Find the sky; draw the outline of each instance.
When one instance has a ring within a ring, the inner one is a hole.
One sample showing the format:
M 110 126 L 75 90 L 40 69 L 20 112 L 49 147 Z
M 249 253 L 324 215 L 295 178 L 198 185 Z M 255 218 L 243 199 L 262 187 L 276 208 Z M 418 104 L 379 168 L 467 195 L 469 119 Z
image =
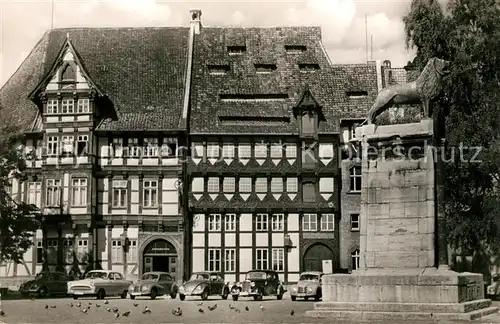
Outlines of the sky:
M 102 27 L 189 26 L 189 9 L 202 9 L 202 25 L 208 27 L 227 27 L 318 26 L 322 27 L 322 40 L 333 64 L 366 62 L 368 48 L 368 60 L 390 60 L 393 67 L 402 67 L 414 57 L 414 50 L 406 48 L 402 18 L 410 9 L 411 0 L 298 0 L 292 1 L 278 0 L 270 1 L 258 0 L 180 1 L 162 0 L 0 0 L 0 86 L 4 84 L 19 66 L 45 32 L 51 28 L 84 27 Z

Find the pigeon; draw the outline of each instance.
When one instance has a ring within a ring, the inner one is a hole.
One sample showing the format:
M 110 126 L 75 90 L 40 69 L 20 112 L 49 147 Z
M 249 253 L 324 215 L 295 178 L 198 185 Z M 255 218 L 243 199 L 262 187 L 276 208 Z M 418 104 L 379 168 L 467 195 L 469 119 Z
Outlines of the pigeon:
M 51 305 L 50 308 L 56 308 L 56 305 Z
M 82 313 L 86 313 L 89 311 L 87 310 L 89 309 L 85 308 L 81 310 Z
M 293 316 L 294 316 L 294 310 L 291 310 L 290 315 Z
M 214 306 L 208 306 L 208 309 L 211 311 L 215 310 L 217 308 L 217 304 L 212 305 Z
M 79 301 L 76 306 L 79 307 L 81 307 L 81 303 Z
M 198 306 L 202 306 L 203 304 L 203 302 L 202 302 L 197 305 Z
M 115 313 L 114 317 L 117 318 L 121 315 L 119 313 Z
M 134 303 L 133 302 L 133 306 L 136 307 L 140 304 Z
M 231 310 L 235 309 L 235 307 L 230 304 L 229 307 Z
M 2 317 L 6 315 L 4 311 L 2 310 L 0 310 L 0 316 L 2 316 Z
M 173 310 L 172 313 L 173 315 L 178 316 L 182 316 L 182 311 L 179 306 L 178 308 Z
M 89 306 L 91 305 L 87 306 L 87 309 L 90 310 L 91 306 Z
M 73 303 L 69 303 L 68 307 L 69 306 L 70 307 L 74 307 Z
M 45 305 L 45 309 L 48 309 L 49 307 L 49 305 Z
M 249 307 L 247 306 L 245 306 L 245 310 L 248 311 L 249 311 Z
M 35 297 L 33 297 L 32 296 L 31 301 L 35 301 Z
M 264 308 L 263 305 L 260 305 L 260 308 L 263 312 Z
M 114 313 L 118 313 L 119 309 L 117 307 L 113 307 L 112 310 Z
M 110 312 L 112 311 L 111 308 L 107 308 L 107 311 Z
M 102 307 L 101 306 L 100 304 L 96 304 L 97 309 L 98 307 Z
M 129 316 L 131 312 L 129 311 L 127 311 L 123 313 L 122 316 L 128 317 Z
M 89 302 L 89 305 L 92 305 L 92 302 Z
M 146 305 L 142 313 L 145 314 L 150 314 L 151 312 L 151 311 Z M 180 307 L 179 310 L 180 312 Z
M 199 309 L 198 311 L 201 313 L 204 313 L 204 309 L 200 308 Z
M 108 304 L 110 303 L 106 300 L 105 299 L 104 304 Z
M 235 308 L 235 312 L 240 313 L 240 310 L 237 308 Z

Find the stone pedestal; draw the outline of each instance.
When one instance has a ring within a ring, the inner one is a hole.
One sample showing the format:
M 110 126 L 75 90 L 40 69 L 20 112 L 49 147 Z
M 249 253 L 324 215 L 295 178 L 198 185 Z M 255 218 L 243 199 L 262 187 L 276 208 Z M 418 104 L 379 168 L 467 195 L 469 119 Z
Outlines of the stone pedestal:
M 307 314 L 316 317 L 331 317 L 348 321 L 354 320 L 423 319 L 469 320 L 499 311 L 491 305 L 491 301 L 484 298 L 484 282 L 481 274 L 461 273 L 435 267 L 437 263 L 435 237 L 435 212 L 434 149 L 431 145 L 433 127 L 432 120 L 424 120 L 419 123 L 381 126 L 368 125 L 356 130 L 356 137 L 361 140 L 363 149 L 360 245 L 360 268 L 351 274 L 332 274 L 323 276 L 323 301 L 315 304 L 315 309 Z

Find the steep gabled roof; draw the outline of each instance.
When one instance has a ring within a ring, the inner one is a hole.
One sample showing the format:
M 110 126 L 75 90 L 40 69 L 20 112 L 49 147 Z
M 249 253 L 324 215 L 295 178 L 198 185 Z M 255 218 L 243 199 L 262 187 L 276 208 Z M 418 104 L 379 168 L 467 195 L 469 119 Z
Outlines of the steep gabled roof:
M 169 28 L 79 28 L 55 29 L 46 33 L 17 71 L 0 91 L 0 103 L 3 108 L 0 112 L 0 117 L 24 128 L 32 126 L 37 110 L 36 105 L 29 100 L 28 96 L 51 70 L 69 34 L 71 41 L 89 77 L 112 102 L 118 116 L 117 120 L 108 119 L 101 122 L 98 128 L 104 130 L 132 130 L 153 128 L 166 130 L 177 129 L 182 110 L 188 47 L 189 28 Z
M 322 45 L 320 29 L 316 27 L 284 27 L 282 28 L 203 28 L 201 32 L 195 39 L 192 95 L 191 97 L 190 132 L 208 134 L 235 133 L 298 133 L 299 127 L 292 110 L 301 99 L 305 88 L 308 87 L 322 111 L 326 121 L 320 122 L 319 133 L 332 133 L 339 132 L 339 118 L 364 117 L 377 95 L 377 76 L 375 63 L 356 65 L 331 65 Z M 276 68 L 268 73 L 256 73 L 255 63 L 276 64 Z M 230 70 L 225 73 L 210 73 L 208 65 L 229 65 Z M 228 46 L 242 46 L 246 46 L 246 52 L 231 55 L 228 51 Z M 350 89 L 365 91 L 367 96 L 350 98 L 346 92 Z M 311 72 L 301 71 L 298 65 L 313 67 Z M 287 48 L 296 52 L 287 52 Z M 274 100 L 265 100 L 271 96 Z

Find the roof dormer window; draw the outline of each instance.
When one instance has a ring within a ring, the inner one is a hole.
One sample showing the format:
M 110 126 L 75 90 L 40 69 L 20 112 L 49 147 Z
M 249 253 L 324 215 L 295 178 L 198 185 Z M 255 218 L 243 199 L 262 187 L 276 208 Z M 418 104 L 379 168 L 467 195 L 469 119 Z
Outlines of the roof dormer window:
M 272 73 L 277 68 L 276 64 L 255 64 L 256 73 L 261 74 L 265 74 Z
M 226 74 L 230 71 L 230 67 L 229 64 L 221 64 L 217 65 L 209 65 L 207 66 L 210 74 L 215 75 L 222 75 Z
M 298 64 L 300 71 L 307 72 L 312 72 L 320 69 L 320 68 L 319 64 L 313 63 L 300 63 Z
M 346 91 L 346 95 L 350 98 L 360 98 L 364 97 L 368 95 L 368 92 L 363 90 L 355 90 L 353 91 Z
M 285 49 L 286 53 L 291 54 L 299 54 L 307 50 L 307 47 L 303 45 L 285 45 Z
M 244 45 L 240 45 L 242 46 L 228 46 L 227 48 L 229 55 L 238 55 L 243 53 L 246 52 L 246 46 Z

